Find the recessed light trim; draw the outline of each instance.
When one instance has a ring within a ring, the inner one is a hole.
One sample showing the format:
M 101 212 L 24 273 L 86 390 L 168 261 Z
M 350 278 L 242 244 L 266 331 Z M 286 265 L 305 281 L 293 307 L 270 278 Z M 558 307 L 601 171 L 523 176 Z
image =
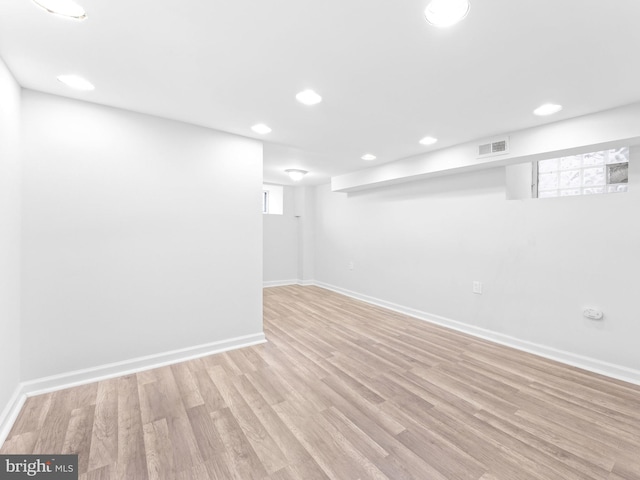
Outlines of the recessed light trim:
M 376 159 L 377 157 L 374 155 L 370 154 L 366 154 L 361 157 L 361 159 L 367 161 L 372 161 Z
M 561 105 L 548 103 L 543 105 L 542 105 L 534 110 L 533 113 L 538 116 L 546 116 L 555 114 L 562 110 L 563 108 Z
M 302 178 L 309 172 L 304 170 L 298 169 L 288 169 L 284 171 L 290 176 L 290 178 L 294 181 L 298 181 L 302 179 Z
M 322 97 L 317 93 L 311 89 L 307 89 L 297 94 L 296 98 L 299 102 L 309 106 L 316 105 L 322 101 Z
M 263 135 L 270 133 L 272 130 L 271 128 L 264 124 L 257 124 L 251 127 L 251 129 L 256 133 Z
M 70 0 L 31 0 L 39 7 L 52 14 L 81 21 L 86 19 L 87 15 L 83 7 Z
M 438 140 L 437 138 L 430 136 L 428 136 L 423 138 L 418 142 L 421 144 L 427 146 L 435 144 Z
M 85 91 L 91 91 L 95 89 L 94 85 L 83 77 L 76 75 L 71 74 L 67 75 L 61 75 L 57 77 L 57 80 L 71 88 L 78 90 Z
M 470 4 L 469 0 L 432 0 L 427 7 L 424 12 L 426 20 L 431 24 L 437 27 L 444 28 L 449 27 L 457 23 L 466 17 L 470 9 Z

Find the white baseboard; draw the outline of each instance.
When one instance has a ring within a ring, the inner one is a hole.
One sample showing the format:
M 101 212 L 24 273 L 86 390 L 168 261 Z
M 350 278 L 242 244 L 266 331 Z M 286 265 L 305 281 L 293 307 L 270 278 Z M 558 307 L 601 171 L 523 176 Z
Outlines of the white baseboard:
M 290 279 L 291 280 L 269 281 L 263 281 L 263 288 L 267 288 L 274 287 L 295 285 L 306 286 L 312 286 L 317 284 L 314 280 L 310 280 Z
M 322 282 L 314 281 L 313 285 L 356 299 L 422 320 L 503 345 L 553 360 L 585 370 L 637 385 L 640 385 L 640 371 L 635 369 L 607 362 L 520 339 L 496 332 L 460 322 L 444 317 L 400 305 Z
M 264 343 L 266 339 L 264 333 L 260 332 L 255 334 L 237 337 L 230 339 L 132 359 L 28 381 L 20 383 L 10 401 L 0 416 L 0 446 L 3 444 L 11 429 L 27 397 L 64 389 L 148 370 L 227 351 Z
M 142 357 L 47 377 L 21 383 L 23 391 L 27 396 L 32 396 L 94 382 L 131 374 L 189 360 L 244 347 L 265 343 L 266 339 L 263 332 L 230 339 Z
M 12 427 L 16 420 L 27 398 L 23 392 L 21 383 L 16 388 L 8 403 L 0 415 L 0 447 L 2 445 L 8 436 Z
M 288 280 L 265 281 L 263 283 L 263 287 L 266 288 L 284 286 L 295 285 L 299 285 L 302 283 L 297 279 L 292 279 Z

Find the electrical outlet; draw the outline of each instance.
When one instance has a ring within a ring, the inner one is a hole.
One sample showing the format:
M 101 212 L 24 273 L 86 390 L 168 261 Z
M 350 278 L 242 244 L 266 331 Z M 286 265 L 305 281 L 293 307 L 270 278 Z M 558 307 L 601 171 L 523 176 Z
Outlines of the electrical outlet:
M 586 318 L 593 320 L 602 320 L 604 315 L 602 311 L 598 309 L 594 308 L 588 308 L 584 309 L 583 314 Z
M 354 261 L 350 261 L 348 264 L 348 269 L 350 270 L 354 270 L 355 266 L 355 262 Z
M 472 290 L 474 294 L 482 294 L 482 282 L 478 281 L 473 281 L 473 285 Z

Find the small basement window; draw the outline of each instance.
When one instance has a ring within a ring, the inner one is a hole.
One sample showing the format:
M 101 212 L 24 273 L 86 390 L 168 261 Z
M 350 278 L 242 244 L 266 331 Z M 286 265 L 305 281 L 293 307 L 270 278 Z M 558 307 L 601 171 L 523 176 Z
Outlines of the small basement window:
M 284 187 L 280 185 L 275 185 L 263 184 L 262 203 L 262 210 L 263 214 L 272 214 L 283 215 L 283 201 Z
M 628 192 L 628 179 L 629 147 L 594 152 L 539 161 L 533 163 L 533 195 L 542 198 Z

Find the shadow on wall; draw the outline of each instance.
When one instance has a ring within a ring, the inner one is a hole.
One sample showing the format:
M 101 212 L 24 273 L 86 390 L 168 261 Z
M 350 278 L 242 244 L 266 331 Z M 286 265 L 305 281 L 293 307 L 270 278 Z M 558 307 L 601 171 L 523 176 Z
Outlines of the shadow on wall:
M 504 193 L 505 185 L 505 179 L 504 166 L 459 174 L 447 175 L 425 179 L 421 181 L 417 181 L 347 193 L 336 193 L 334 194 L 346 195 L 350 198 L 361 198 L 374 197 L 378 200 L 391 201 L 404 201 L 414 199 L 418 197 L 432 196 L 445 198 L 449 197 L 458 199 L 462 197 L 473 196 L 484 193 Z

